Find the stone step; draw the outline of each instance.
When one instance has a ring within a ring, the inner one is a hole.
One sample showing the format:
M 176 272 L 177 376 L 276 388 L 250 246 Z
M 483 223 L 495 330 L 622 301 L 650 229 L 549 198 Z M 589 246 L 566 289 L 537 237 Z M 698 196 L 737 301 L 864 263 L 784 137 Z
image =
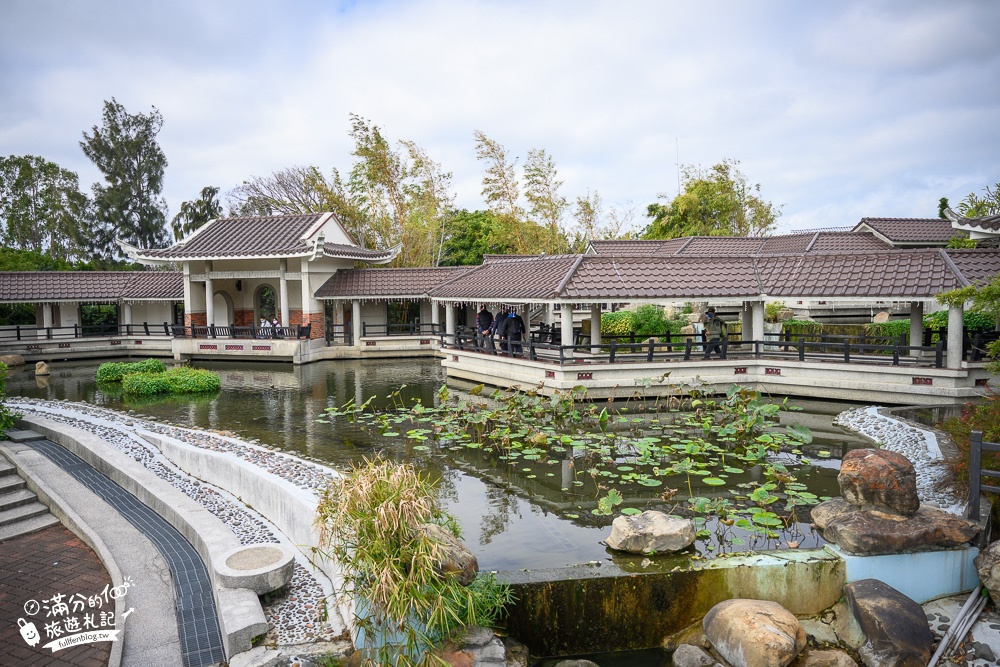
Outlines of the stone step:
M 14 466 L 8 461 L 0 456 L 0 477 L 3 477 L 17 474 Z
M 27 489 L 19 489 L 10 493 L 0 494 L 0 511 L 2 511 L 28 504 L 37 500 L 36 494 Z
M 15 491 L 26 487 L 26 483 L 23 479 L 16 475 L 9 475 L 7 476 L 0 477 L 0 494 L 3 494 Z
M 58 519 L 52 514 L 47 513 L 41 515 L 35 516 L 29 519 L 6 525 L 0 526 L 0 541 L 27 534 L 41 530 L 60 523 Z
M 0 512 L 0 526 L 4 526 L 35 517 L 48 513 L 48 508 L 38 501 L 1 511 Z

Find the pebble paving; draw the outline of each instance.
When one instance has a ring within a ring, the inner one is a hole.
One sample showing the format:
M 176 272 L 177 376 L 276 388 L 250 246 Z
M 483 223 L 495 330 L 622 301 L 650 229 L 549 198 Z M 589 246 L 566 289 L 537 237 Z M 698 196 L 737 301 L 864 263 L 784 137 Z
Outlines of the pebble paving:
M 175 426 L 82 403 L 28 398 L 7 401 L 11 409 L 43 417 L 90 432 L 131 457 L 162 479 L 183 492 L 222 520 L 243 544 L 279 542 L 275 528 L 229 494 L 189 476 L 171 463 L 140 435 L 145 431 L 173 438 L 197 447 L 231 454 L 260 467 L 302 488 L 317 492 L 337 476 L 332 469 L 239 440 L 235 437 Z M 261 602 L 270 627 L 266 643 L 282 646 L 333 640 L 342 630 L 320 619 L 327 613 L 327 597 L 321 585 L 307 568 L 297 561 L 291 582 L 284 588 L 264 596 Z M 329 613 L 335 615 L 335 606 L 331 604 Z

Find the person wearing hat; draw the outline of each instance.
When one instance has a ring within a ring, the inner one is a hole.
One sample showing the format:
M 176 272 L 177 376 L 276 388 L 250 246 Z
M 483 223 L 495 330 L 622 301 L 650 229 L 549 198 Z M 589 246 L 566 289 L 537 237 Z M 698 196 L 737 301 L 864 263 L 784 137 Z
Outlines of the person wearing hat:
M 706 341 L 704 353 L 704 359 L 709 359 L 713 350 L 722 358 L 722 351 L 721 344 L 727 329 L 726 323 L 717 316 L 715 307 L 709 307 L 702 318 L 702 323 L 704 327 L 704 334 Z

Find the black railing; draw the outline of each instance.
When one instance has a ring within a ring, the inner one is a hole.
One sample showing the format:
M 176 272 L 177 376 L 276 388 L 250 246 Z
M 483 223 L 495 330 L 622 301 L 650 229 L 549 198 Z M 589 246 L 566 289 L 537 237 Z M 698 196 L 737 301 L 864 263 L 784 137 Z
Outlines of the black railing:
M 982 470 L 982 451 L 1000 452 L 1000 443 L 984 442 L 982 431 L 972 431 L 970 437 L 969 472 L 970 476 L 969 485 L 969 493 L 967 509 L 967 518 L 974 521 L 980 521 L 980 498 L 982 492 L 1000 493 L 1000 486 L 981 484 L 984 476 L 993 479 L 1000 479 L 1000 471 Z
M 390 324 L 369 324 L 366 322 L 362 322 L 362 337 L 377 336 L 404 336 L 427 335 L 431 336 L 436 335 L 444 328 L 441 325 L 432 323 L 412 323 Z
M 347 324 L 336 324 L 328 325 L 325 330 L 325 342 L 327 346 L 336 345 L 353 345 L 353 326 L 349 323 Z
M 72 338 L 103 337 L 148 336 L 170 335 L 164 327 L 158 324 L 151 325 L 146 322 L 134 324 L 125 324 L 77 325 L 61 327 L 38 327 L 16 326 L 0 328 L 0 342 L 23 341 L 32 342 L 42 340 L 54 340 Z
M 441 334 L 441 346 L 498 355 L 525 357 L 561 365 L 579 363 L 635 363 L 661 361 L 687 361 L 705 357 L 706 346 L 712 348 L 710 357 L 731 360 L 765 358 L 900 366 L 904 365 L 941 368 L 945 363 L 944 345 L 941 340 L 932 346 L 908 346 L 897 341 L 890 344 L 879 344 L 848 339 L 840 341 L 777 340 L 747 341 L 731 336 L 720 340 L 717 350 L 697 335 L 670 335 L 633 342 L 623 342 L 627 337 L 618 336 L 596 343 L 565 345 L 540 342 L 545 337 L 525 336 L 520 342 L 479 335 L 472 329 L 460 327 L 453 336 Z
M 199 325 L 191 326 L 164 323 L 163 327 L 167 334 L 176 338 L 219 338 L 242 339 L 309 339 L 311 335 L 311 324 L 292 327 L 268 327 L 216 325 L 203 326 Z

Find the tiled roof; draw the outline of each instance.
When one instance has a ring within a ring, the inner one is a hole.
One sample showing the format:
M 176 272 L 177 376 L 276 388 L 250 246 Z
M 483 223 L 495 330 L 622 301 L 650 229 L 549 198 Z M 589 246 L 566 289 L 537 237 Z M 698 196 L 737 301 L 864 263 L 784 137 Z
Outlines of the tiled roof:
M 597 240 L 589 242 L 594 254 L 628 256 L 645 256 L 672 255 L 689 242 L 690 237 L 661 240 Z
M 877 238 L 874 234 L 867 232 L 818 232 L 815 236 L 808 249 L 809 253 L 833 253 L 856 252 L 867 252 L 885 250 L 890 250 L 892 246 Z
M 808 234 L 789 234 L 770 237 L 765 238 L 762 246 L 759 251 L 762 254 L 777 254 L 798 253 L 805 252 L 813 242 L 817 235 L 815 232 Z
M 339 270 L 314 293 L 317 298 L 338 298 L 392 296 L 423 296 L 439 285 L 470 270 L 472 267 L 437 267 L 432 268 L 358 269 Z
M 935 250 L 898 250 L 879 253 L 826 254 L 764 257 L 757 259 L 757 267 L 765 293 L 771 296 L 885 297 L 930 297 L 942 291 L 959 286 L 959 282 L 940 253 Z
M 388 261 L 394 258 L 398 252 L 398 246 L 387 250 L 372 250 L 365 248 L 343 244 L 325 243 L 323 247 L 325 256 L 365 261 L 377 262 Z
M 993 216 L 974 218 L 967 218 L 967 224 L 972 227 L 987 231 L 996 232 L 1000 232 L 1000 215 L 995 215 Z
M 91 272 L 0 272 L 0 302 L 24 302 L 97 301 L 112 302 L 120 299 L 135 300 L 183 300 L 183 276 L 178 272 L 119 272 L 95 271 Z
M 761 294 L 752 258 L 682 257 L 625 257 L 586 255 L 563 289 L 562 296 L 573 299 L 632 298 L 708 297 L 736 296 Z
M 326 214 L 241 217 L 215 219 L 196 231 L 184 241 L 166 249 L 140 251 L 143 257 L 168 260 L 229 258 L 240 257 L 268 257 L 302 255 L 310 251 L 312 247 L 302 241 L 306 232 Z
M 990 280 L 1000 273 L 1000 253 L 989 250 L 968 250 L 951 249 L 944 251 L 968 283 L 976 283 Z
M 699 256 L 730 255 L 748 256 L 758 253 L 766 240 L 762 238 L 730 237 L 691 237 L 689 242 L 679 249 L 677 254 L 687 256 L 695 255 Z
M 861 219 L 855 229 L 862 225 L 866 225 L 880 234 L 887 239 L 895 244 L 908 243 L 945 244 L 958 233 L 952 226 L 949 220 L 938 218 L 871 218 L 867 217 Z
M 488 263 L 470 270 L 432 290 L 430 294 L 434 297 L 476 300 L 506 299 L 511 300 L 556 298 L 559 293 L 558 288 L 575 264 L 581 261 L 582 255 L 555 255 L 542 257 L 522 257 L 506 260 L 494 259 Z

